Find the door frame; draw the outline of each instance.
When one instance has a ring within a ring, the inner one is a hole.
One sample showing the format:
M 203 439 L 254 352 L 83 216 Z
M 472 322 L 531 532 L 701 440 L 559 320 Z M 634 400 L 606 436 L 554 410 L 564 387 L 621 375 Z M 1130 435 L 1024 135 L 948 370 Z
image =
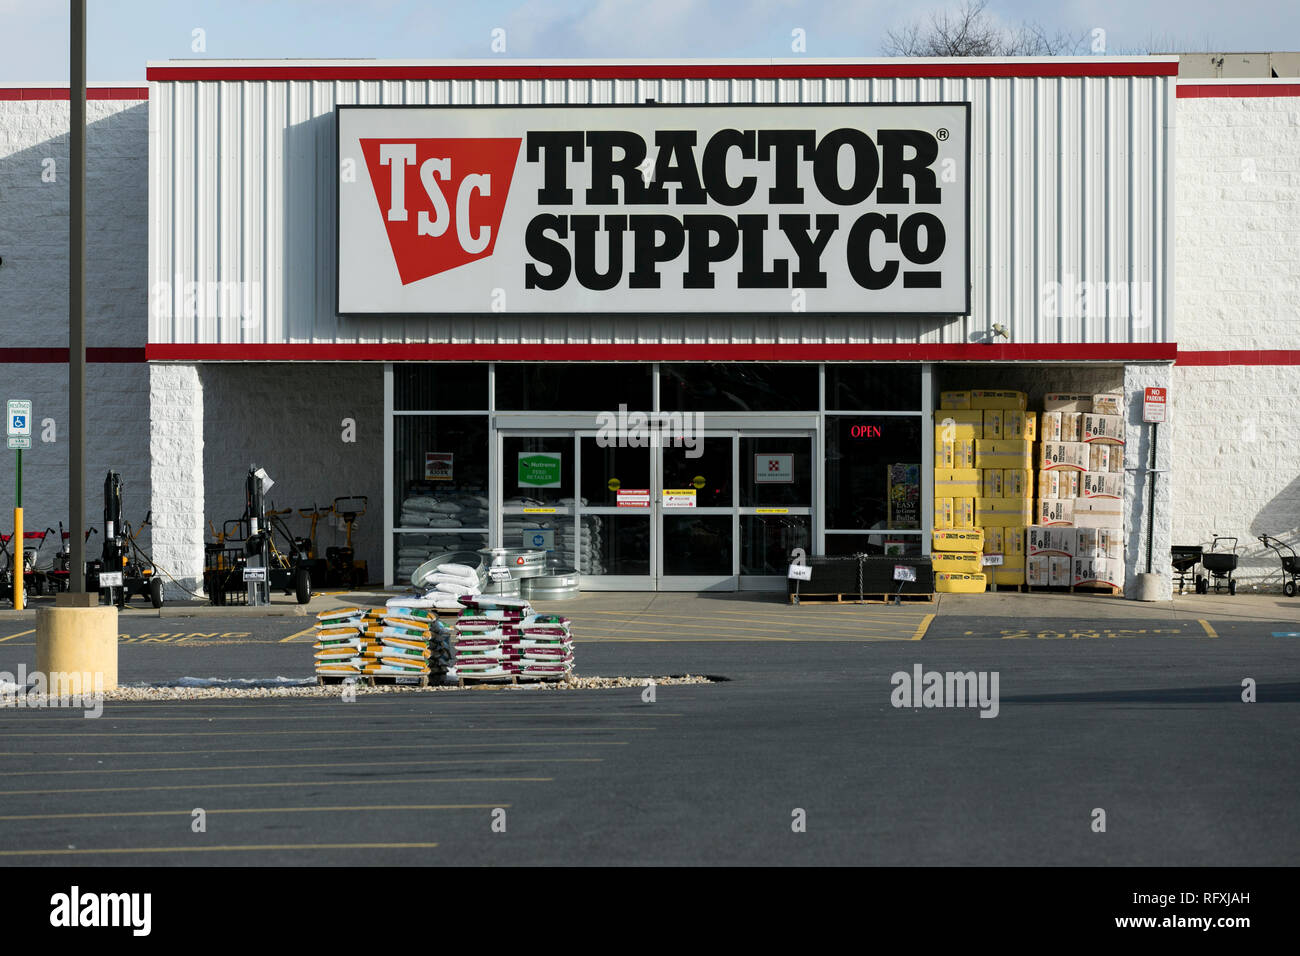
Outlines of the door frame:
M 768 427 L 746 426 L 740 416 L 715 416 L 728 419 L 716 427 L 706 427 L 701 439 L 731 442 L 732 496 L 730 505 L 698 509 L 699 513 L 731 516 L 731 573 L 674 575 L 664 573 L 663 444 L 655 427 L 651 426 L 650 482 L 651 502 L 646 518 L 650 521 L 648 575 L 579 575 L 582 590 L 602 591 L 635 590 L 675 592 L 721 591 L 771 591 L 785 589 L 785 576 L 741 574 L 741 517 L 757 514 L 761 506 L 740 506 L 740 444 L 742 438 L 782 437 L 806 439 L 809 443 L 812 497 L 808 506 L 790 506 L 788 514 L 809 516 L 810 547 L 815 547 L 822 478 L 816 463 L 822 441 L 819 421 L 810 417 L 781 421 L 782 415 Z M 538 416 L 524 424 L 515 419 L 508 423 L 494 422 L 492 448 L 497 465 L 491 478 L 493 512 L 490 518 L 490 539 L 493 547 L 516 546 L 503 540 L 507 488 L 504 443 L 507 438 L 554 438 L 573 443 L 571 470 L 574 504 L 570 509 L 557 505 L 552 521 L 569 520 L 577 528 L 585 514 L 614 516 L 620 513 L 616 506 L 582 506 L 582 439 L 594 437 L 598 430 L 587 416 L 558 415 L 553 418 Z M 575 554 L 575 563 L 582 565 L 582 551 Z

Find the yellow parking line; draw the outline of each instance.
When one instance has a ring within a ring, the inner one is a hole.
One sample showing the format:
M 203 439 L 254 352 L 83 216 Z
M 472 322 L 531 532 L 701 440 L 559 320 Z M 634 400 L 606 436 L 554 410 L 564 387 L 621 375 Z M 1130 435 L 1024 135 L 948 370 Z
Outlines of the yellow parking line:
M 936 615 L 933 613 L 928 613 L 918 626 L 915 633 L 911 639 L 919 641 L 923 638 L 929 627 Z
M 156 791 L 183 791 L 219 789 L 344 786 L 352 785 L 367 786 L 394 784 L 417 784 L 422 786 L 435 783 L 522 782 L 554 782 L 552 777 L 475 777 L 457 778 L 431 777 L 422 779 L 370 780 L 336 780 L 247 783 L 218 783 L 175 785 L 158 785 L 142 787 L 121 787 L 13 790 L 0 791 L 0 797 L 23 795 L 45 795 L 99 793 L 122 793 Z
M 803 608 L 811 605 L 803 605 L 799 608 L 789 608 L 793 613 L 779 617 L 752 618 L 718 614 L 713 612 L 699 617 L 656 614 L 617 618 L 605 621 L 605 626 L 617 624 L 644 624 L 665 621 L 695 622 L 687 626 L 705 627 L 716 621 L 726 622 L 726 626 L 750 623 L 764 625 L 773 625 L 785 630 L 791 625 L 821 630 L 840 631 L 864 625 L 873 626 L 890 626 L 913 623 L 915 619 L 910 619 L 901 615 L 893 616 L 855 615 L 850 612 L 840 616 L 841 622 L 813 621 L 806 617 L 794 617 Z M 612 614 L 616 612 L 575 612 L 573 617 L 578 618 L 584 613 L 597 614 Z
M 34 633 L 36 629 L 32 629 L 10 635 L 0 639 L 0 644 L 18 637 Z
M 510 803 L 483 803 L 479 804 L 440 804 L 295 807 L 264 807 L 205 810 L 207 816 L 230 814 L 318 812 L 405 811 L 485 809 L 510 808 Z M 192 810 L 153 810 L 149 811 L 127 811 L 10 815 L 0 816 L 0 821 L 79 819 L 96 819 L 165 816 L 192 816 Z
M 342 766 L 337 761 L 321 763 L 285 764 L 277 763 L 269 764 L 210 766 L 150 768 L 106 768 L 42 771 L 37 770 L 4 772 L 6 777 L 27 776 L 150 773 L 177 772 L 209 772 L 265 770 L 337 768 Z M 346 767 L 438 766 L 443 765 L 483 765 L 517 763 L 587 763 L 602 762 L 603 758 L 581 757 L 559 758 L 548 756 L 541 756 L 532 758 L 484 758 L 449 760 L 347 761 Z
M 292 641 L 301 636 L 314 632 L 316 626 L 312 625 L 279 641 L 279 643 L 287 643 Z
M 1198 619 L 1198 622 L 1202 627 L 1208 637 L 1215 638 L 1219 637 L 1217 633 L 1207 620 Z
M 242 852 L 306 850 L 368 849 L 428 849 L 437 847 L 439 843 L 338 843 L 334 844 L 285 844 L 208 846 L 115 848 L 24 850 L 1 850 L 0 856 L 10 857 L 25 856 L 67 856 L 105 854 L 214 852 Z
M 764 629 L 754 628 L 745 628 L 711 627 L 707 625 L 690 626 L 674 624 L 656 629 L 646 629 L 619 627 L 610 627 L 618 622 L 606 622 L 602 625 L 611 631 L 608 636 L 616 636 L 624 634 L 639 634 L 662 635 L 666 633 L 688 633 L 694 630 L 704 630 L 729 636 L 715 638 L 721 640 L 729 639 L 761 641 L 765 640 L 778 641 L 800 641 L 806 638 L 790 637 L 769 637 L 753 634 L 758 630 L 771 631 L 788 634 L 793 630 L 800 630 L 797 624 L 793 624 L 788 627 Z M 806 640 L 826 640 L 868 638 L 890 636 L 858 629 L 846 629 L 837 637 L 811 637 Z M 657 640 L 676 640 L 680 638 L 667 638 L 661 637 Z M 574 637 L 575 643 L 588 638 Z M 732 636 L 728 633 L 734 630 L 739 633 Z

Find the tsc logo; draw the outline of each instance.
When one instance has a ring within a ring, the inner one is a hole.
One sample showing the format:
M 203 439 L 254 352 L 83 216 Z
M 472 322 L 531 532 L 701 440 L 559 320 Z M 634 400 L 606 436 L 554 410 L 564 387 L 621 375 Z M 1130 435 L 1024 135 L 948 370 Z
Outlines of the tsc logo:
M 361 139 L 360 144 L 403 286 L 493 254 L 521 142 L 521 138 L 424 138 L 401 140 Z

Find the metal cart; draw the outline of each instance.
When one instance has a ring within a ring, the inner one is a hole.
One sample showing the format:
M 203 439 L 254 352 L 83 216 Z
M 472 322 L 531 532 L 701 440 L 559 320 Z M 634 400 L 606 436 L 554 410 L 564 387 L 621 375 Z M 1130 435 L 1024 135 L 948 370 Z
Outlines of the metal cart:
M 1288 597 L 1294 597 L 1297 592 L 1297 579 L 1300 575 L 1300 560 L 1293 546 L 1286 543 L 1275 537 L 1265 534 L 1258 537 L 1263 546 L 1277 553 L 1281 563 L 1281 572 L 1283 580 L 1283 593 Z
M 1200 564 L 1202 560 L 1203 550 L 1202 546 L 1171 546 L 1171 553 L 1172 565 L 1177 584 L 1179 594 L 1184 594 L 1185 584 L 1190 580 L 1193 584 L 1195 591 L 1200 594 L 1199 577 L 1195 572 L 1196 565 Z
M 1235 537 L 1223 537 L 1215 535 L 1212 541 L 1211 549 L 1202 553 L 1202 567 L 1212 578 L 1198 577 L 1198 593 L 1207 594 L 1211 585 L 1217 594 L 1225 588 L 1230 595 L 1236 595 L 1236 584 L 1233 575 L 1238 565 L 1237 545 L 1239 540 Z M 1220 541 L 1231 542 L 1231 550 L 1219 550 Z

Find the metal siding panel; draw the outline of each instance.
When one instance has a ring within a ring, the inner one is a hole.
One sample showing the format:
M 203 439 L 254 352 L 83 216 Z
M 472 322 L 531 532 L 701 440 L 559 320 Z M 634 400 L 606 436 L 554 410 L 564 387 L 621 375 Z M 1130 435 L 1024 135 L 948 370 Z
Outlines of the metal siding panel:
M 173 280 L 175 307 L 150 320 L 151 341 L 579 341 L 724 341 L 967 342 L 995 321 L 1009 325 L 1013 342 L 1163 340 L 1168 305 L 1163 282 L 1154 281 L 1167 267 L 1164 170 L 1173 136 L 1164 126 L 1171 81 L 1166 78 L 1048 78 L 1019 79 L 599 80 L 402 81 L 155 83 L 151 90 L 151 282 Z M 951 321 L 804 315 L 796 326 L 785 314 L 747 319 L 660 317 L 507 320 L 503 315 L 480 319 L 340 320 L 334 316 L 334 103 L 640 102 L 648 96 L 664 102 L 821 102 L 968 99 L 972 104 L 971 210 L 972 316 Z M 1103 292 L 1118 282 L 1148 283 L 1157 311 L 1152 320 L 1123 315 L 1106 297 L 1093 296 L 1096 317 L 1085 327 L 1078 318 L 1044 314 L 1044 284 L 1072 279 L 1094 281 Z M 186 282 L 260 282 L 264 301 L 260 324 L 237 321 L 232 313 L 197 321 L 183 309 Z

